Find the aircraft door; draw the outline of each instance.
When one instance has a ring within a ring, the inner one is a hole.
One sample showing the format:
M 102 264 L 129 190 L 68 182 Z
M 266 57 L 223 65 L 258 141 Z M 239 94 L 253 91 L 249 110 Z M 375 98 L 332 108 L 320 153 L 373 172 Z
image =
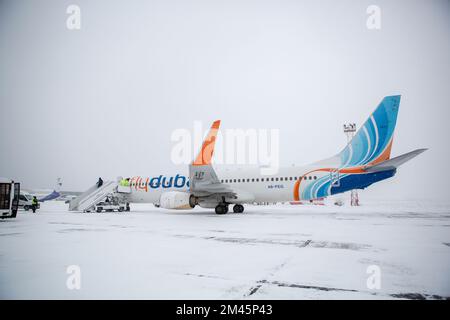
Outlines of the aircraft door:
M 340 174 L 338 169 L 336 169 L 331 171 L 330 172 L 330 176 L 331 186 L 334 187 L 339 187 L 340 185 Z

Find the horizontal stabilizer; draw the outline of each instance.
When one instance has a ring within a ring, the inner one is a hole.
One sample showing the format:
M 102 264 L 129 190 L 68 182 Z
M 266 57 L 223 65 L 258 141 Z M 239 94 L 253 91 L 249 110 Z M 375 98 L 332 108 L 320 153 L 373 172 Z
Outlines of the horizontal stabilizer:
M 366 167 L 363 169 L 367 172 L 378 172 L 382 171 L 395 169 L 397 168 L 404 163 L 408 161 L 427 150 L 428 149 L 419 149 L 412 151 L 391 159 L 387 160 L 375 165 Z

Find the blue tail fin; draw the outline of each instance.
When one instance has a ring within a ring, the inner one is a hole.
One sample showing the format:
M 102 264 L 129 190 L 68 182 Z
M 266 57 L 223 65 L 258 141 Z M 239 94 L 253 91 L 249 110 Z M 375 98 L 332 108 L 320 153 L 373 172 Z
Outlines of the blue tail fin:
M 391 149 L 401 96 L 388 96 L 384 98 L 368 119 L 358 131 L 350 142 L 339 154 L 342 168 L 371 164 L 375 164 L 390 158 Z

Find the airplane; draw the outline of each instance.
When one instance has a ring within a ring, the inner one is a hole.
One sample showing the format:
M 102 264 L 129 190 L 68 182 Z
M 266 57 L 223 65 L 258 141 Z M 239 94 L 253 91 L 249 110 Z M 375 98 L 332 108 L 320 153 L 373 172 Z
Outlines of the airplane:
M 385 97 L 347 145 L 337 154 L 329 158 L 304 166 L 281 167 L 274 176 L 262 175 L 258 168 L 252 167 L 222 172 L 216 171 L 212 164 L 215 143 L 221 120 L 214 121 L 198 155 L 189 166 L 189 179 L 180 173 L 174 176 L 134 177 L 130 180 L 130 192 L 127 196 L 127 201 L 134 203 L 152 203 L 156 206 L 168 209 L 191 209 L 198 205 L 203 208 L 214 208 L 216 214 L 227 214 L 230 205 L 233 205 L 233 213 L 243 213 L 244 205 L 256 202 L 283 202 L 312 200 L 326 197 L 355 189 L 364 189 L 373 184 L 394 176 L 399 166 L 415 157 L 428 149 L 419 149 L 391 158 L 391 151 L 401 95 Z
M 60 178 L 58 178 L 55 187 L 52 189 L 28 189 L 26 188 L 22 189 L 23 193 L 26 193 L 32 196 L 36 196 L 39 202 L 42 202 L 54 200 L 64 200 L 64 201 L 72 199 L 82 194 L 82 192 L 72 191 L 61 191 L 62 183 Z

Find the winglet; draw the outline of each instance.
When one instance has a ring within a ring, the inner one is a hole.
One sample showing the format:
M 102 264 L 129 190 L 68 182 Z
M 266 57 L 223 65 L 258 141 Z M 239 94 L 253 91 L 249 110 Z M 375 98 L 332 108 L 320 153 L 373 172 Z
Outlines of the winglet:
M 211 164 L 211 160 L 214 152 L 215 143 L 217 135 L 220 125 L 220 120 L 217 120 L 213 122 L 213 123 L 208 134 L 203 142 L 202 147 L 197 157 L 192 164 L 194 166 L 198 166 L 209 165 Z

